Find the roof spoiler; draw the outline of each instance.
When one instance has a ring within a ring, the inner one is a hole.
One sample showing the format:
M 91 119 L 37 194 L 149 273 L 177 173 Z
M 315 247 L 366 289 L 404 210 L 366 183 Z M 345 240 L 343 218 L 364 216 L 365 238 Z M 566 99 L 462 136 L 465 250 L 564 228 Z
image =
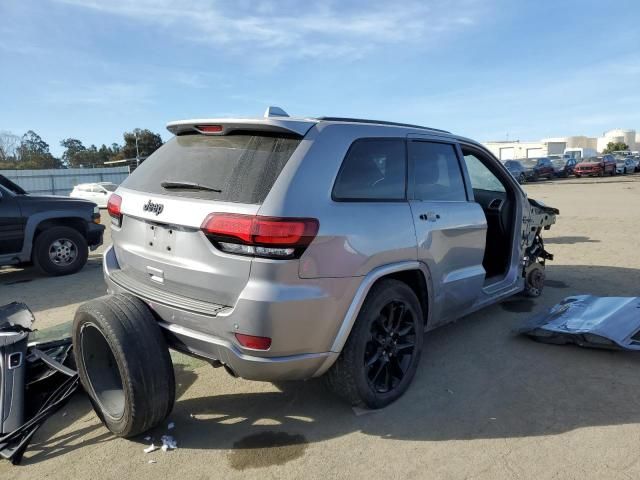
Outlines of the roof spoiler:
M 176 135 L 187 133 L 198 133 L 210 135 L 225 135 L 237 130 L 293 134 L 295 135 L 304 136 L 312 126 L 316 124 L 317 120 L 305 119 L 291 119 L 290 117 L 278 116 L 271 116 L 266 118 L 252 119 L 232 119 L 228 118 L 220 119 L 197 119 L 176 121 L 168 123 L 166 127 L 170 132 Z

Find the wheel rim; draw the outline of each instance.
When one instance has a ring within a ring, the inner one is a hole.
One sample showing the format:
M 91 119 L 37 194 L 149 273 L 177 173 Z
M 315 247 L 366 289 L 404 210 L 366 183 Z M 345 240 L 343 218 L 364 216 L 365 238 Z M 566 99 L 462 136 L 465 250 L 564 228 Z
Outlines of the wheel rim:
M 59 266 L 65 266 L 73 263 L 78 256 L 79 251 L 77 245 L 72 240 L 65 238 L 60 238 L 51 243 L 49 250 L 49 258 L 51 262 Z
M 388 393 L 398 387 L 407 374 L 413 362 L 416 344 L 416 320 L 415 315 L 403 301 L 392 301 L 383 307 L 372 324 L 370 330 L 371 336 L 365 347 L 364 361 L 367 378 L 370 387 L 378 393 Z
M 117 420 L 123 417 L 125 408 L 125 395 L 120 371 L 110 346 L 100 330 L 94 324 L 85 324 L 81 331 L 80 341 L 82 360 L 93 398 L 98 404 L 103 414 Z

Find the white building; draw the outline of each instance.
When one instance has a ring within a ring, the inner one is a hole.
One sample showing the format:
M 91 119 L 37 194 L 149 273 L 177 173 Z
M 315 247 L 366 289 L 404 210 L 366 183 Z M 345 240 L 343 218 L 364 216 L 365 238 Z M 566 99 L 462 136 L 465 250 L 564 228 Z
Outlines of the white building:
M 635 130 L 625 129 L 616 129 L 605 132 L 603 136 L 598 138 L 597 143 L 597 148 L 598 152 L 602 152 L 606 147 L 609 142 L 619 143 L 620 142 L 627 144 L 630 150 L 637 150 L 636 139 L 637 135 Z
M 595 150 L 600 153 L 604 150 L 609 142 L 622 142 L 627 144 L 632 151 L 640 150 L 640 134 L 631 129 L 616 129 L 605 132 L 601 137 L 572 136 L 566 137 L 559 137 L 543 139 L 537 142 L 509 141 L 492 141 L 483 143 L 493 154 L 501 160 L 533 158 L 564 153 L 565 149 L 576 149 Z

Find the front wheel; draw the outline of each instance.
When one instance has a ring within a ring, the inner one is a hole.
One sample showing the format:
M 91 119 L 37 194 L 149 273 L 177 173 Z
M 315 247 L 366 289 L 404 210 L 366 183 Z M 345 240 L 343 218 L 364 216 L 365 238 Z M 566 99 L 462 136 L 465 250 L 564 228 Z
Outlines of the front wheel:
M 526 182 L 526 175 L 523 173 L 521 173 L 518 178 L 518 182 L 521 184 L 527 183 Z
M 36 265 L 43 273 L 54 276 L 66 275 L 78 272 L 86 263 L 88 256 L 88 246 L 86 238 L 78 231 L 70 227 L 64 226 L 56 226 L 45 230 L 38 235 L 34 244 L 33 255 L 33 260 Z
M 354 406 L 362 406 L 375 409 L 384 407 L 399 398 L 408 388 L 415 374 L 419 362 L 423 344 L 424 324 L 422 308 L 413 290 L 406 284 L 396 280 L 389 279 L 378 282 L 370 291 L 360 312 L 339 358 L 325 376 L 326 383 L 331 390 Z

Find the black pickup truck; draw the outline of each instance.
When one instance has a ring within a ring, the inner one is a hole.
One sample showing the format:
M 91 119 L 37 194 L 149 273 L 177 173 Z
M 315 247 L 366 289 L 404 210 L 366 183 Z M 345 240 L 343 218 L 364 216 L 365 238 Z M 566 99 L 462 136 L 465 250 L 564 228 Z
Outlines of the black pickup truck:
M 0 266 L 34 263 L 44 273 L 50 275 L 63 275 L 77 272 L 86 264 L 89 249 L 93 250 L 102 244 L 104 226 L 100 224 L 100 212 L 95 203 L 84 200 L 58 196 L 46 196 L 30 195 L 17 185 L 0 174 Z

